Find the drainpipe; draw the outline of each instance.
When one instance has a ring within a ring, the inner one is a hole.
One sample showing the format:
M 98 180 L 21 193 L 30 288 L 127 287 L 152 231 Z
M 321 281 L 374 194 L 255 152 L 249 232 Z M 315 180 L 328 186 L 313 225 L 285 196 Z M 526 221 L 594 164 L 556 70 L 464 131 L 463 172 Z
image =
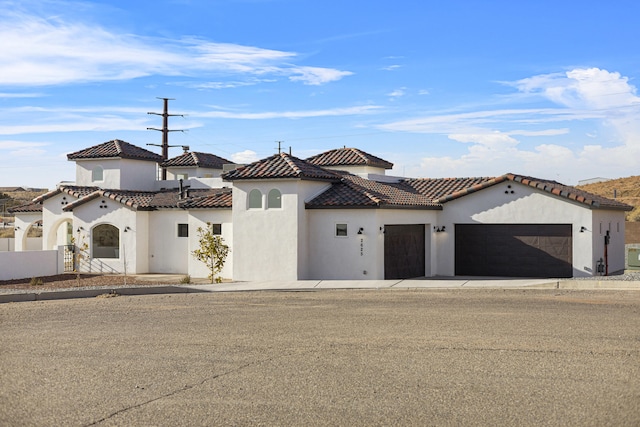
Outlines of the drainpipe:
M 605 261 L 604 259 L 605 265 L 605 276 L 608 276 L 608 246 L 610 242 L 610 232 L 608 229 L 604 238 L 604 255 Z

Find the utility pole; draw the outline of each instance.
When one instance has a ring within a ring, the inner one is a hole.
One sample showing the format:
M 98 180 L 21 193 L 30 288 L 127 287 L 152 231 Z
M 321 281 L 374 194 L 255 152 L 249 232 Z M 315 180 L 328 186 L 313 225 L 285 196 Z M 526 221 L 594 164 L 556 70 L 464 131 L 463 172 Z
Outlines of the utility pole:
M 168 147 L 175 147 L 168 144 L 168 133 L 177 131 L 184 132 L 184 130 L 172 130 L 168 129 L 168 117 L 173 116 L 178 116 L 185 117 L 181 114 L 168 114 L 168 100 L 175 100 L 171 98 L 165 98 L 157 97 L 157 99 L 162 99 L 164 103 L 163 113 L 148 112 L 148 114 L 158 115 L 163 117 L 163 125 L 162 129 L 148 127 L 147 130 L 154 130 L 162 132 L 162 144 L 146 144 L 149 145 L 162 147 L 162 155 L 163 161 L 168 160 Z M 162 180 L 167 180 L 167 173 L 166 168 L 162 168 Z

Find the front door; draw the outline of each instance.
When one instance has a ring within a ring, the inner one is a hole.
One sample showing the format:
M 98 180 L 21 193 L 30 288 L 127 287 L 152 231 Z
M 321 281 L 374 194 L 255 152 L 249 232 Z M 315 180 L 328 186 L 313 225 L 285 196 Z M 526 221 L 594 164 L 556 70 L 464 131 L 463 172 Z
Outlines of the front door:
M 385 225 L 384 230 L 384 261 L 385 279 L 404 279 L 408 278 L 421 277 L 425 275 L 425 228 L 424 224 L 413 224 L 411 225 Z

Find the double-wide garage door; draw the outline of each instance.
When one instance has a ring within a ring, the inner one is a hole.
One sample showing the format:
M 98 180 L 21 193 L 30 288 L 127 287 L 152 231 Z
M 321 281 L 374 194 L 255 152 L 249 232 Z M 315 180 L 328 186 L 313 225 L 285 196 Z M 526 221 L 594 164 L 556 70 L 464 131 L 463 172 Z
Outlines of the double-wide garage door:
M 455 275 L 519 277 L 572 277 L 572 228 L 570 224 L 456 224 L 455 229 Z

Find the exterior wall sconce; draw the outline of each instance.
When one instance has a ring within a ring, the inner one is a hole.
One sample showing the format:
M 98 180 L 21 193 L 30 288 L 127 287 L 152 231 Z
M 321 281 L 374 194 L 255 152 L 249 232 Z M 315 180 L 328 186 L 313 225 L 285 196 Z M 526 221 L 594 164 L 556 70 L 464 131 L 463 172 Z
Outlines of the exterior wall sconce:
M 132 229 L 128 226 L 127 225 L 124 229 L 124 232 L 127 232 Z
M 580 231 L 582 233 L 586 231 L 588 229 L 584 226 L 581 226 Z
M 360 227 L 357 233 L 358 235 L 362 235 L 364 230 L 362 229 L 364 228 Z
M 21 228 L 18 226 L 14 226 L 14 230 L 18 230 Z
M 445 226 L 440 226 L 442 227 L 438 226 L 439 227 L 434 226 L 434 231 L 437 232 L 445 232 Z
M 381 234 L 385 234 L 385 230 L 384 227 L 381 226 L 379 229 L 380 229 Z
M 80 227 L 78 227 L 77 231 L 79 234 L 81 230 L 84 231 L 84 229 L 81 225 Z

